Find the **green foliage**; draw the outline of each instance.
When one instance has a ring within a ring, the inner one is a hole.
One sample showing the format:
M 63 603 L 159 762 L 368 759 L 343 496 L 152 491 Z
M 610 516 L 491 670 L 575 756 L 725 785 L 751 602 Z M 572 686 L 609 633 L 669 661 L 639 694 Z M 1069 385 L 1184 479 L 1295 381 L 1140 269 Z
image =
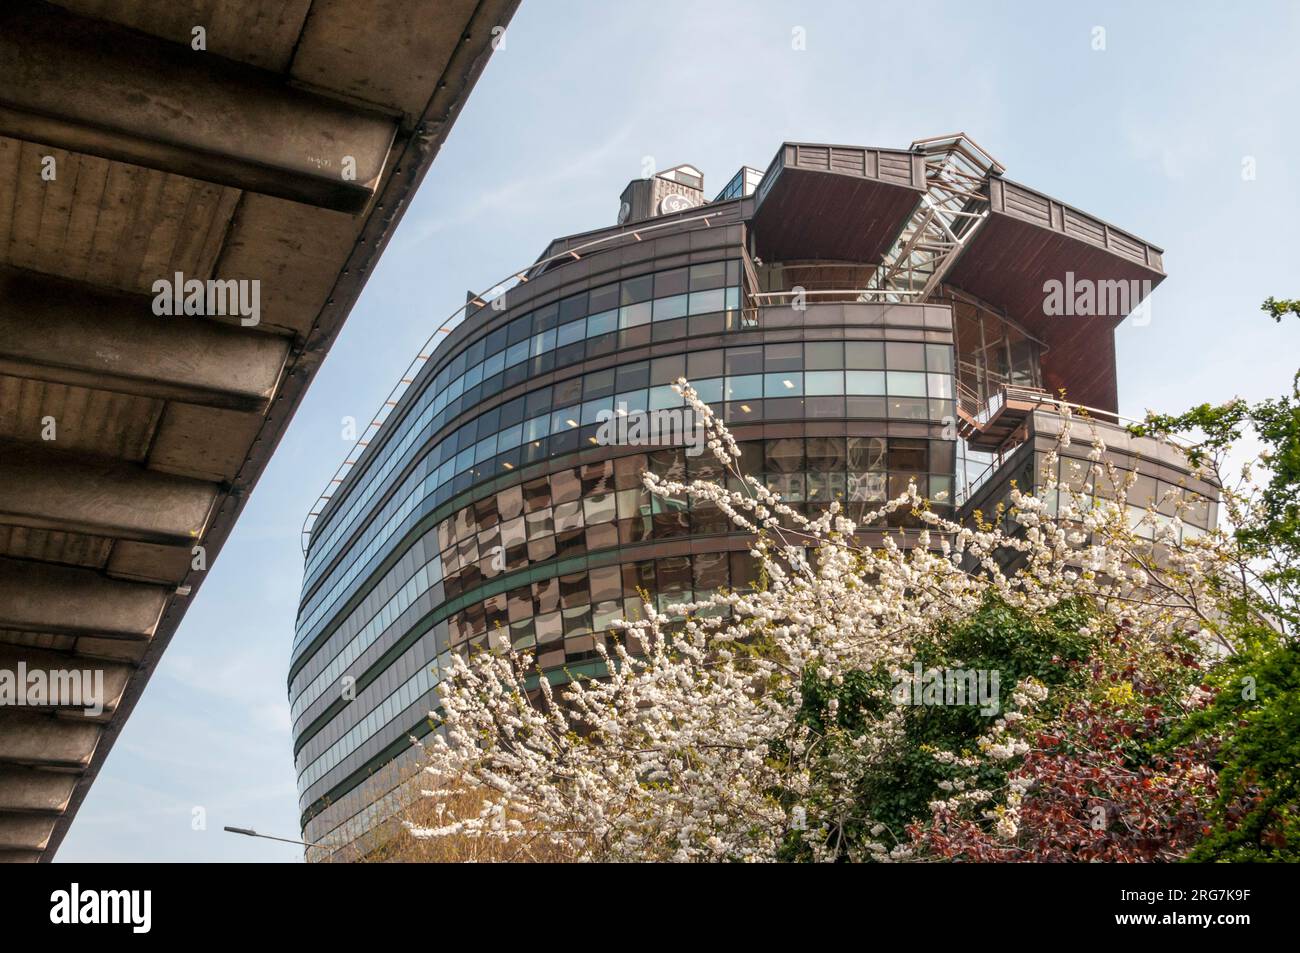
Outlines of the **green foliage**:
M 1030 618 L 998 601 L 991 601 L 955 631 L 933 633 L 930 644 L 918 646 L 917 657 L 923 668 L 959 668 L 998 672 L 1002 705 L 1006 705 L 1017 683 L 1032 676 L 1054 691 L 1069 682 L 1078 683 L 1077 663 L 1084 661 L 1099 646 L 1097 636 L 1080 634 L 1092 618 L 1086 606 L 1078 603 L 1063 604 L 1045 618 Z M 913 820 L 938 793 L 933 784 L 947 776 L 924 750 L 940 749 L 961 752 L 989 729 L 992 718 L 973 706 L 916 706 L 907 708 L 908 755 L 897 780 L 903 788 L 891 797 L 898 808 L 894 821 Z
M 1193 739 L 1216 744 L 1219 789 L 1210 829 L 1188 858 L 1199 861 L 1300 861 L 1300 648 L 1293 637 L 1300 620 L 1300 370 L 1287 396 L 1251 404 L 1239 399 L 1215 407 L 1205 403 L 1177 416 L 1151 415 L 1135 432 L 1159 435 L 1198 435 L 1197 459 L 1221 458 L 1249 427 L 1264 445 L 1261 461 L 1270 474 L 1253 505 L 1237 507 L 1240 519 L 1233 534 L 1258 578 L 1231 607 L 1227 624 L 1238 652 L 1209 673 L 1207 687 L 1216 692 L 1211 705 L 1191 715 L 1169 735 L 1170 747 Z M 1300 316 L 1300 300 L 1268 298 L 1261 308 L 1279 324 L 1287 314 Z
M 1079 667 L 1100 648 L 1101 638 L 1083 633 L 1092 617 L 1088 607 L 1081 603 L 1064 604 L 1043 618 L 1031 618 L 993 599 L 956 629 L 932 632 L 929 640 L 915 649 L 923 669 L 948 667 L 998 672 L 1000 704 L 1006 706 L 1017 683 L 1031 675 L 1052 689 L 1085 682 Z M 985 734 L 996 716 L 984 715 L 976 705 L 905 705 L 903 736 L 879 768 L 857 779 L 851 800 L 859 807 L 841 823 L 834 836 L 851 843 L 870 839 L 870 826 L 882 823 L 890 834 L 881 839 L 904 839 L 907 825 L 930 816 L 929 802 L 943 795 L 938 785 L 951 775 L 931 754 L 936 750 L 971 752 L 977 738 Z M 813 770 L 833 770 L 838 763 L 836 747 L 868 732 L 895 705 L 890 694 L 895 684 L 886 672 L 853 672 L 836 686 L 809 671 L 803 678 L 801 719 L 828 741 Z M 1004 768 L 989 764 L 980 780 L 991 788 L 1005 782 Z M 807 850 L 793 834 L 787 842 L 783 860 L 804 859 Z M 832 717 L 831 700 L 839 703 Z M 810 814 L 823 806 L 810 804 Z
M 1289 312 L 1300 316 L 1300 299 L 1276 299 L 1268 297 L 1261 308 L 1276 321 L 1280 323 L 1283 316 Z
M 1300 862 L 1300 645 L 1274 638 L 1267 642 L 1261 639 L 1212 671 L 1208 680 L 1216 693 L 1211 704 L 1188 717 L 1166 741 L 1170 747 L 1192 739 L 1217 743 L 1219 793 L 1210 816 L 1214 826 L 1189 856 L 1188 860 L 1248 862 L 1269 861 Z
M 1252 404 L 1239 398 L 1220 405 L 1201 404 L 1179 415 L 1149 414 L 1145 422 L 1130 428 L 1135 434 L 1153 436 L 1182 436 L 1197 439 L 1189 454 L 1195 465 L 1222 458 L 1249 428 L 1264 445 L 1259 459 L 1270 475 L 1259 493 L 1258 510 L 1242 509 L 1243 520 L 1233 530 L 1245 558 L 1267 563 L 1258 573 L 1261 584 L 1272 593 L 1270 611 L 1287 625 L 1300 626 L 1300 412 L 1300 370 L 1293 380 L 1290 394 Z M 1288 313 L 1300 316 L 1300 300 L 1268 299 L 1262 308 L 1278 322 Z

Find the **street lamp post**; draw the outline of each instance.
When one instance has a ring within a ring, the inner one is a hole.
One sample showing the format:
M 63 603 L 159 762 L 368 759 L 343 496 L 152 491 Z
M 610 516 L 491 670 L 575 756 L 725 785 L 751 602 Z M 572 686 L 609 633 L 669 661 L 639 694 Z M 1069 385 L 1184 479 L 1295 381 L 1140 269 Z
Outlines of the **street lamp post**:
M 229 826 L 224 826 L 224 831 L 232 833 L 257 838 L 268 839 L 286 843 L 294 844 L 306 847 L 316 847 L 325 849 L 325 845 L 318 844 L 304 841 L 263 834 L 251 829 Z

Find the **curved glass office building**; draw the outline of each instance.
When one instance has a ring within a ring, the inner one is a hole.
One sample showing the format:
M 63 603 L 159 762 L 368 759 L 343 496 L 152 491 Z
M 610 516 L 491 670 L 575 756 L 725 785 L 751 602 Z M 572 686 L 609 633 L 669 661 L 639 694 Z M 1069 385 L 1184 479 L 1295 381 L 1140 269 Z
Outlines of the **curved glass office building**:
M 785 143 L 764 173 L 743 167 L 712 202 L 704 198 L 702 174 L 684 165 L 627 186 L 616 226 L 558 239 L 494 301 L 476 298 L 430 353 L 317 512 L 311 531 L 288 683 L 304 838 L 311 843 L 349 845 L 392 812 L 414 736 L 426 734 L 440 668 L 456 653 L 479 647 L 532 649 L 551 680 L 598 673 L 595 649 L 613 619 L 640 613 L 642 590 L 663 604 L 751 582 L 747 538 L 732 533 L 716 510 L 653 501 L 640 484 L 645 470 L 684 479 L 714 475 L 712 456 L 696 453 L 685 430 L 637 440 L 609 421 L 667 419 L 682 404 L 670 384 L 684 375 L 732 426 L 751 472 L 809 511 L 839 500 L 852 511 L 872 509 L 914 481 L 935 507 L 960 513 L 963 504 L 990 505 L 1048 429 L 1058 391 L 1104 415 L 1116 411 L 1113 329 L 1163 276 L 1158 248 L 1004 178 L 1002 167 L 966 138 L 956 135 L 897 150 Z M 1205 526 L 1213 517 L 1213 487 L 1197 486 L 1176 457 L 1130 441 L 1123 465 L 1151 470 L 1152 487 L 1178 482 L 1206 500 Z M 1056 315 L 1044 303 L 1044 284 L 1056 281 L 1116 283 L 1102 314 Z M 908 532 L 913 517 L 900 513 L 894 531 Z

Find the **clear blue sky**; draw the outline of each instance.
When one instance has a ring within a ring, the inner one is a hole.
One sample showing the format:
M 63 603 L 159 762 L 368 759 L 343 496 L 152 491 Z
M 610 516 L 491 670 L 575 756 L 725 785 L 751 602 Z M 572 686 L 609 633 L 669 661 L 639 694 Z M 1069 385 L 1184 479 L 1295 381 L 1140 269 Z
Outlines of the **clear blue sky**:
M 1199 401 L 1278 394 L 1300 362 L 1294 329 L 1275 325 L 1257 310 L 1264 296 L 1298 296 L 1296 223 L 1299 193 L 1300 7 L 1287 3 L 938 3 L 568 2 L 525 0 L 336 344 L 65 839 L 59 860 L 300 860 L 297 847 L 224 834 L 225 823 L 296 838 L 298 817 L 285 682 L 302 568 L 298 534 L 302 518 L 348 448 L 340 435 L 342 417 L 368 419 L 429 333 L 474 290 L 483 290 L 536 256 L 551 237 L 613 223 L 621 190 L 651 155 L 658 169 L 688 161 L 703 170 L 712 196 L 742 163 L 764 168 L 783 139 L 903 147 L 916 138 L 965 130 L 1007 166 L 1008 175 L 1161 245 L 1169 277 L 1153 296 L 1151 324 L 1118 331 L 1120 410 L 1137 416 L 1147 407 L 1173 411 Z M 194 807 L 206 808 L 207 830 L 190 827 Z M 794 28 L 805 30 L 806 50 L 791 49 Z M 1093 50 L 1094 27 L 1105 28 L 1105 51 Z M 1255 160 L 1255 180 L 1241 177 L 1244 157 Z

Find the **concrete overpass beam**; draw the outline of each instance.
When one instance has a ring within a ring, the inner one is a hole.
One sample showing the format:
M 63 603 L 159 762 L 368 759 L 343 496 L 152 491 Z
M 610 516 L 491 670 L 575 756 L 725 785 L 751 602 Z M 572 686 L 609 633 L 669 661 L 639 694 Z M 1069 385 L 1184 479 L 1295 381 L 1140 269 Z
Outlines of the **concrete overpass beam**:
M 0 766 L 0 812 L 62 813 L 66 808 L 77 779 L 77 775 L 64 772 L 48 771 L 16 766 Z
M 31 632 L 47 632 L 132 639 L 150 639 L 173 590 L 166 587 L 125 582 L 108 578 L 92 570 L 59 566 L 0 557 L 0 628 Z
M 0 709 L 0 763 L 59 768 L 83 769 L 90 761 L 101 733 L 101 727 L 92 721 L 74 721 L 58 718 L 48 713 L 14 709 Z
M 37 863 L 41 860 L 42 852 L 34 850 L 0 850 L 0 863 Z
M 290 347 L 287 339 L 194 316 L 155 316 L 152 297 L 103 291 L 83 284 L 0 266 L 0 373 L 241 411 L 263 412 L 275 391 Z
M 0 443 L 0 523 L 59 531 L 68 531 L 169 545 L 191 545 L 200 538 L 219 488 L 211 483 L 150 470 L 133 463 L 70 454 L 25 444 Z
M 31 850 L 44 850 L 55 823 L 55 818 L 32 814 L 14 814 L 0 813 L 0 851 Z
M 0 10 L 0 134 L 353 214 L 365 209 L 375 193 L 398 125 L 392 120 L 288 85 L 279 76 L 179 44 L 157 40 L 110 23 L 74 15 L 40 0 L 9 0 Z
M 29 680 L 33 673 L 40 673 L 46 684 L 46 701 L 51 707 L 79 712 L 89 708 L 101 708 L 100 718 L 111 715 L 122 695 L 133 669 L 128 665 L 89 658 L 80 655 L 39 650 L 0 643 L 0 679 L 7 671 L 16 682 L 20 674 L 25 674 Z M 0 809 L 4 800 L 0 798 Z

